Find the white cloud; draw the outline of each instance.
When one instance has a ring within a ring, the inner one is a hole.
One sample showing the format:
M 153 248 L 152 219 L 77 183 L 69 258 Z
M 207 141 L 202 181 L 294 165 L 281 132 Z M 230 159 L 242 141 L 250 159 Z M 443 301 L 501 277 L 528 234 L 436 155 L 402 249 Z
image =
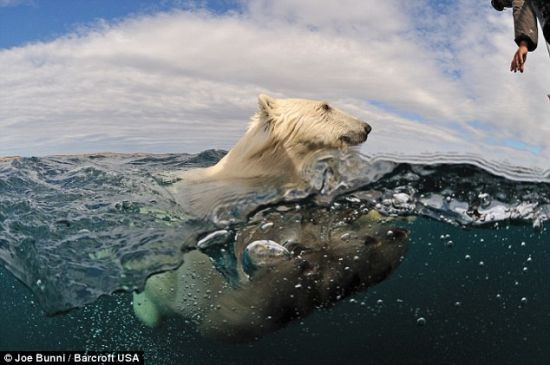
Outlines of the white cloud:
M 255 96 L 262 91 L 281 96 L 326 99 L 368 120 L 375 128 L 367 149 L 416 153 L 424 151 L 465 151 L 543 165 L 550 154 L 550 122 L 546 94 L 550 92 L 550 63 L 543 47 L 529 55 L 526 74 L 512 75 L 507 69 L 514 50 L 511 14 L 493 12 L 490 5 L 472 0 L 462 0 L 444 13 L 430 7 L 426 0 L 404 6 L 402 2 L 365 0 L 321 1 L 243 1 L 243 12 L 215 15 L 200 10 L 177 11 L 130 19 L 118 24 L 99 24 L 51 42 L 33 44 L 0 52 L 0 89 L 7 90 L 0 99 L 0 155 L 71 153 L 103 150 L 164 152 L 173 151 L 196 151 L 211 147 L 228 148 L 244 130 L 248 117 L 255 111 Z M 538 157 L 493 144 L 507 140 L 517 140 L 544 148 Z

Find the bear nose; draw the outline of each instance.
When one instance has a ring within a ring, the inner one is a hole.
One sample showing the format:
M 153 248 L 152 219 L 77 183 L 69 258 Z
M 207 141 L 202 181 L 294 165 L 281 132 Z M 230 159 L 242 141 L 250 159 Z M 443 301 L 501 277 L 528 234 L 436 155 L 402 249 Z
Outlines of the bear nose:
M 372 128 L 368 123 L 362 122 L 363 126 L 363 128 L 366 134 L 368 135 L 372 130 Z

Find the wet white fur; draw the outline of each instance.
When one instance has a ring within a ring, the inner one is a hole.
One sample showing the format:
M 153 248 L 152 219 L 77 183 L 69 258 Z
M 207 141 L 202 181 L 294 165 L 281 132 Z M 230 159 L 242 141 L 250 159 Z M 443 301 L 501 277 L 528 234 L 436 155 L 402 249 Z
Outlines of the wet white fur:
M 261 94 L 259 98 L 259 108 L 252 118 L 248 129 L 244 135 L 222 160 L 212 167 L 185 172 L 180 176 L 185 179 L 199 180 L 243 178 L 252 178 L 285 174 L 289 176 L 297 175 L 307 161 L 309 155 L 321 149 L 342 148 L 362 143 L 366 137 L 365 129 L 369 126 L 360 120 L 322 101 L 302 99 L 277 99 Z

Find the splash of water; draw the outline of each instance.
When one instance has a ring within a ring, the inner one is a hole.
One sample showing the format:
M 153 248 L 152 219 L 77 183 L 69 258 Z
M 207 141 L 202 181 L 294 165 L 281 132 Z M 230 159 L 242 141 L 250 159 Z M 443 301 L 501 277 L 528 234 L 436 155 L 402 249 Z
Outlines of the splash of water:
M 175 182 L 165 172 L 209 166 L 218 161 L 225 152 L 209 150 L 196 155 L 182 154 L 160 155 L 100 155 L 29 158 L 0 162 L 0 261 L 35 293 L 45 309 L 51 313 L 77 307 L 118 290 L 131 290 L 141 287 L 149 274 L 174 268 L 181 264 L 183 251 L 197 247 L 197 243 L 209 250 L 227 243 L 256 211 L 276 204 L 307 201 L 307 210 L 319 205 L 328 206 L 346 204 L 354 210 L 375 209 L 388 215 L 423 215 L 454 224 L 469 225 L 487 224 L 509 219 L 539 226 L 550 216 L 550 173 L 493 163 L 474 156 L 423 156 L 403 160 L 403 156 L 373 156 L 365 158 L 357 155 L 325 152 L 317 156 L 304 172 L 304 184 L 280 186 L 269 182 L 244 189 L 222 185 L 198 188 L 183 198 L 169 193 L 166 188 Z M 187 199 L 198 199 L 212 193 L 212 189 L 223 189 L 222 199 L 214 201 L 208 216 L 198 216 L 181 202 Z
M 404 156 L 387 155 L 371 157 L 367 161 L 371 168 L 387 171 L 382 178 L 376 179 L 368 183 L 356 194 L 358 198 L 368 201 L 370 205 L 387 214 L 404 215 L 422 215 L 449 223 L 464 225 L 485 225 L 507 220 L 532 223 L 534 227 L 540 227 L 550 216 L 550 171 L 543 171 L 487 161 L 478 156 L 458 155 L 449 155 L 439 156 L 431 155 L 402 157 Z

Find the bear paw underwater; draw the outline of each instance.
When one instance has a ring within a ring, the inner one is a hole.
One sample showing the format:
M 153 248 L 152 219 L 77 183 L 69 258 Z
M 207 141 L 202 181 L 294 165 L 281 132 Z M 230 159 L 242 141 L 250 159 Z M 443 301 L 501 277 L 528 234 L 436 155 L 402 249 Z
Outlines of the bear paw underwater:
M 294 213 L 267 212 L 239 232 L 232 247 L 237 284 L 233 283 L 215 267 L 209 255 L 197 250 L 188 253 L 184 258 L 184 263 L 178 270 L 152 276 L 146 283 L 145 290 L 134 297 L 135 314 L 145 323 L 152 326 L 159 324 L 163 318 L 173 316 L 194 321 L 203 336 L 227 341 L 245 341 L 273 332 L 295 319 L 303 318 L 317 308 L 327 307 L 352 294 L 382 281 L 394 271 L 402 260 L 408 247 L 408 231 L 402 228 L 390 227 L 372 221 L 369 215 L 355 217 L 350 210 L 331 211 L 318 207 Z M 264 245 L 269 242 L 262 255 L 249 257 L 251 245 Z

